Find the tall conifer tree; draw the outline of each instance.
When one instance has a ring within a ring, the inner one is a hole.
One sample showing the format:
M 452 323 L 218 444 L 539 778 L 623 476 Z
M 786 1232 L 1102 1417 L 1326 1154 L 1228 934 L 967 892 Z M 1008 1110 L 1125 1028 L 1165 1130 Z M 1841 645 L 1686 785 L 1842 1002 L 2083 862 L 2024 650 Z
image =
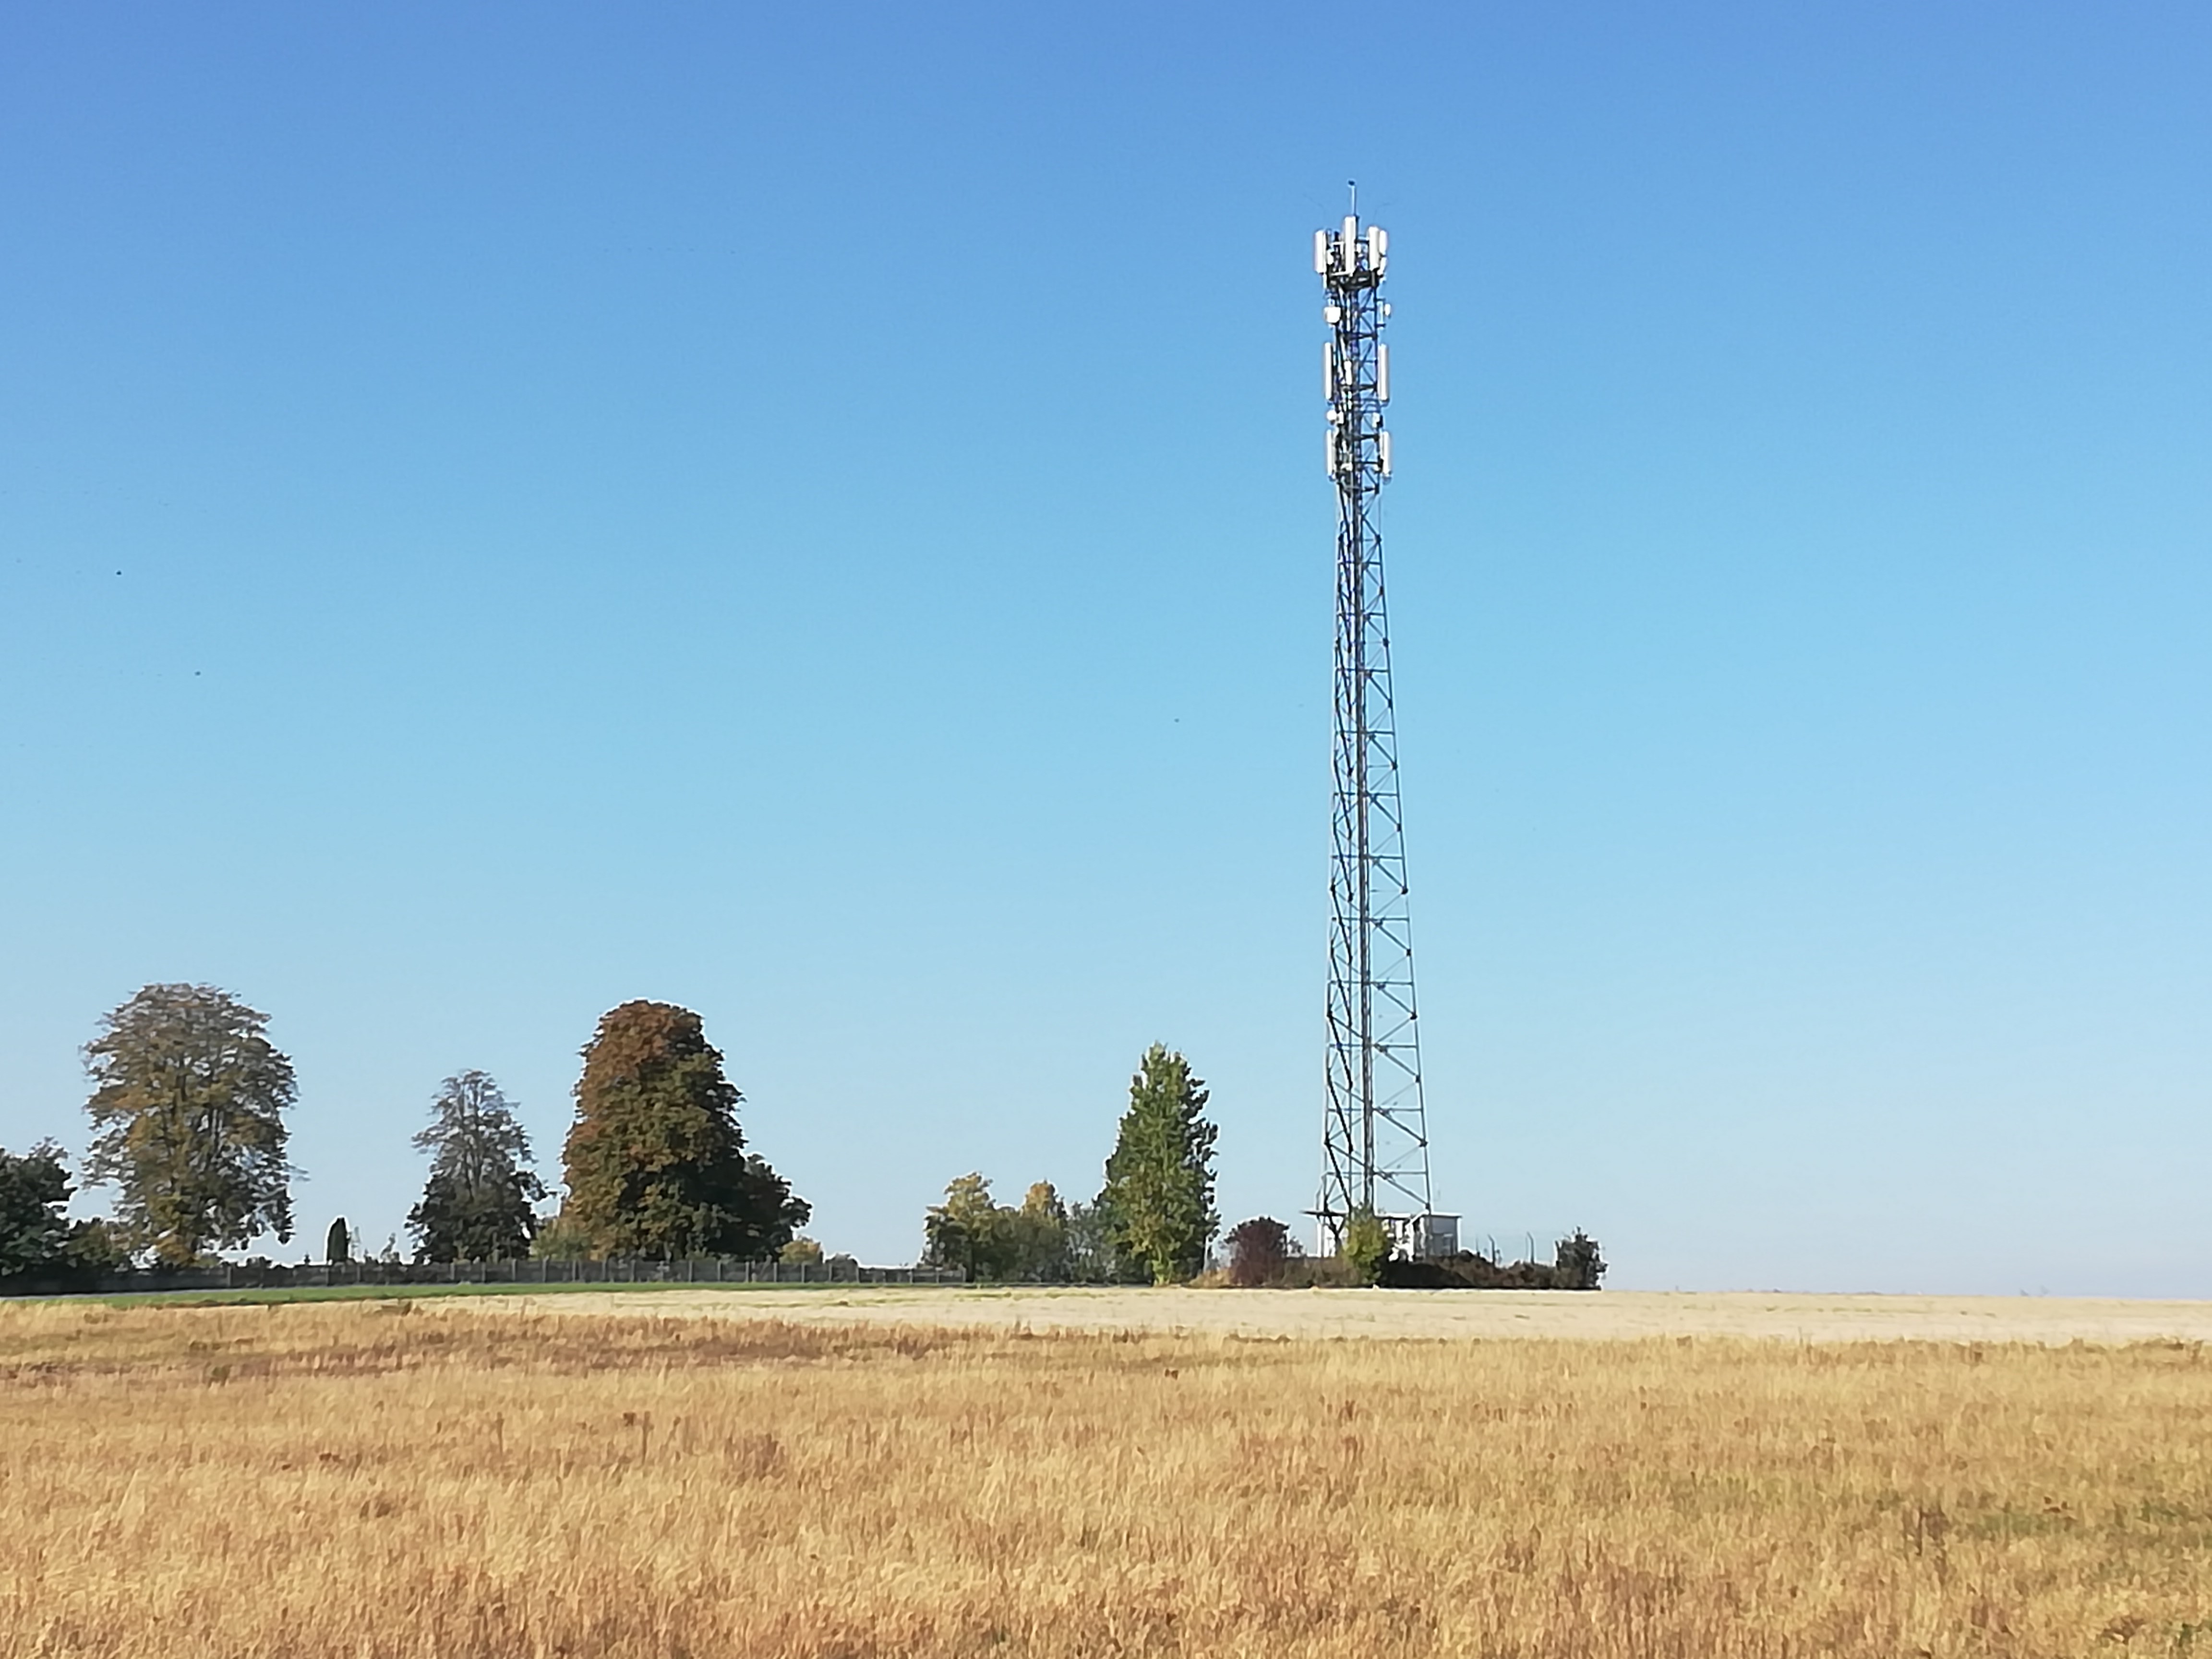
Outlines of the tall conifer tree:
M 1156 1043 L 1146 1052 L 1131 1084 L 1129 1106 L 1121 1120 L 1116 1146 L 1106 1166 L 1106 1182 L 1097 1206 L 1107 1215 L 1109 1236 L 1121 1255 L 1149 1270 L 1156 1284 L 1191 1278 L 1203 1268 L 1207 1246 L 1220 1225 L 1213 1203 L 1213 1151 L 1218 1128 L 1203 1115 L 1208 1092 L 1182 1055 Z

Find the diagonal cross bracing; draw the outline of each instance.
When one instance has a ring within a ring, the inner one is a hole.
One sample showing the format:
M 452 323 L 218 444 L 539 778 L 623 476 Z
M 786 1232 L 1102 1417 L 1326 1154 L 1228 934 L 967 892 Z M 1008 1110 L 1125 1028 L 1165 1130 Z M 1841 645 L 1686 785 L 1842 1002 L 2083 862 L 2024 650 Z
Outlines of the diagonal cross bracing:
M 1389 395 L 1389 351 L 1381 336 L 1389 311 L 1380 293 L 1387 265 L 1388 234 L 1352 217 L 1316 235 L 1315 265 L 1324 283 L 1329 337 L 1322 366 L 1328 399 L 1327 463 L 1338 500 L 1331 932 L 1322 1182 L 1316 1212 L 1323 1249 L 1337 1249 L 1347 1218 L 1362 1209 L 1378 1216 L 1416 1254 L 1425 1249 L 1431 1206 L 1383 570 L 1376 498 L 1391 472 L 1390 440 L 1383 418 Z

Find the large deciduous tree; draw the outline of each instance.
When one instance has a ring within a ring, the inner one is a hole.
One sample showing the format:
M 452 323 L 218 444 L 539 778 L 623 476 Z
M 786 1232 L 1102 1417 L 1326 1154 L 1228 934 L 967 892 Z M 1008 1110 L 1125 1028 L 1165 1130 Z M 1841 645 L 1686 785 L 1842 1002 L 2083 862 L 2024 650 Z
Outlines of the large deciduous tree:
M 527 1136 L 494 1079 L 473 1068 L 445 1079 L 433 1102 L 431 1123 L 412 1138 L 415 1147 L 433 1156 L 422 1197 L 407 1218 L 418 1261 L 437 1262 L 518 1258 L 528 1255 L 537 1221 L 533 1205 L 546 1191 L 533 1169 Z
M 808 1220 L 811 1209 L 763 1159 L 746 1154 L 735 1110 L 743 1096 L 724 1076 L 722 1055 L 706 1041 L 699 1015 L 674 1005 L 638 1000 L 608 1012 L 583 1053 L 585 1066 L 575 1090 L 576 1115 L 563 1149 L 567 1194 L 560 1221 L 595 1255 L 635 1255 L 662 1258 L 715 1254 L 763 1259 L 775 1255 Z
M 150 1249 L 163 1264 L 183 1265 L 267 1231 L 287 1242 L 293 1232 L 284 1114 L 297 1100 L 293 1066 L 265 1037 L 267 1018 L 226 991 L 210 985 L 149 984 L 102 1019 L 100 1034 L 83 1051 L 95 1089 L 86 1105 L 95 1131 L 83 1166 L 89 1182 L 117 1188 L 118 1231 L 133 1253 Z
M 1213 1149 L 1218 1128 L 1203 1116 L 1208 1092 L 1182 1055 L 1156 1043 L 1146 1052 L 1131 1084 L 1129 1105 L 1121 1120 L 1116 1146 L 1108 1162 L 1097 1206 L 1107 1214 L 1109 1236 L 1121 1255 L 1148 1268 L 1156 1284 L 1191 1278 L 1203 1268 L 1207 1246 L 1220 1225 L 1213 1203 Z

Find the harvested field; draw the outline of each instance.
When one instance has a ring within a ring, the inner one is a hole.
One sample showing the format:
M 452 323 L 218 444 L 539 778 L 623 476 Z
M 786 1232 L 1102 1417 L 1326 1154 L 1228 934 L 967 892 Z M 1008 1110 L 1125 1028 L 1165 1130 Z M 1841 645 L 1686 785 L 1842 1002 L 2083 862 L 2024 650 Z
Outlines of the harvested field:
M 2212 1652 L 2212 1369 L 2196 1343 L 1796 1341 L 1710 1336 L 1408 1340 L 969 1328 L 851 1318 L 789 1298 L 733 1318 L 592 1313 L 570 1298 L 211 1309 L 0 1305 L 0 1656 L 470 1656 L 1436 1655 L 1662 1657 Z
M 2126 1343 L 2163 1340 L 2212 1341 L 2212 1303 L 2111 1299 L 1730 1292 L 1711 1293 L 1370 1291 L 1232 1291 L 1210 1290 L 1050 1287 L 985 1288 L 823 1287 L 813 1291 L 671 1287 L 636 1291 L 611 1291 L 562 1304 L 560 1310 L 603 1316 L 608 1310 L 653 1315 L 1070 1331 L 1135 1331 L 1211 1335 L 1625 1340 L 1648 1337 L 1724 1336 L 1827 1342 L 1868 1340 Z

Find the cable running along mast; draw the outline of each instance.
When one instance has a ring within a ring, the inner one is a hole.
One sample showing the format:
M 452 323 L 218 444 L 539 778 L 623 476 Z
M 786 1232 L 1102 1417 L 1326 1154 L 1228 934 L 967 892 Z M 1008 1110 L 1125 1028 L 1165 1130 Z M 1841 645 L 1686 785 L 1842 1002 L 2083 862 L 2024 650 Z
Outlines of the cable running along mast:
M 1389 240 L 1381 226 L 1362 226 L 1355 210 L 1336 228 L 1315 233 L 1314 264 L 1325 286 L 1324 319 L 1332 331 L 1324 351 L 1328 467 L 1338 499 L 1332 895 L 1322 1181 L 1315 1213 L 1323 1250 L 1340 1249 L 1346 1223 L 1362 1210 L 1382 1221 L 1399 1252 L 1420 1257 L 1456 1249 L 1456 1218 L 1433 1213 L 1418 1036 L 1377 495 L 1391 475 L 1391 442 L 1382 414 L 1390 397 L 1389 349 L 1381 337 L 1390 307 L 1382 298 Z

